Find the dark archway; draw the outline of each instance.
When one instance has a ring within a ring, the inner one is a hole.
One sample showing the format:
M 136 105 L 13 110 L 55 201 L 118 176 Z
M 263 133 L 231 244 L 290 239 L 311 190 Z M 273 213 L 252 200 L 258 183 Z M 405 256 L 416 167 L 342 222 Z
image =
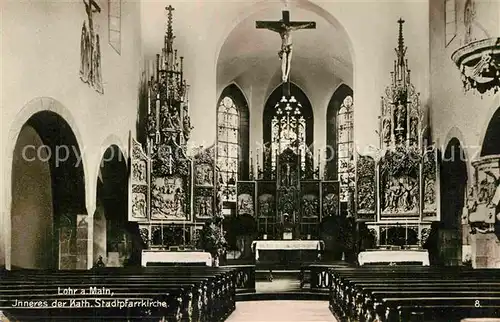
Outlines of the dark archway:
M 462 229 L 461 218 L 465 200 L 465 196 L 467 181 L 467 168 L 465 156 L 461 146 L 460 141 L 456 138 L 451 138 L 441 159 L 440 176 L 440 181 L 441 187 L 440 191 L 441 197 L 441 222 L 439 226 L 438 241 L 438 256 L 440 264 L 447 265 L 460 265 L 461 261 L 462 245 Z
M 328 105 L 326 119 L 326 131 L 327 157 L 328 162 L 326 163 L 325 174 L 325 178 L 331 180 L 338 180 L 338 154 L 336 153 L 337 149 L 337 116 L 340 108 L 344 100 L 347 96 L 353 96 L 353 90 L 348 86 L 342 83 L 335 91 L 332 96 Z
M 228 243 L 228 249 L 235 253 L 234 259 L 247 260 L 251 261 L 253 257 L 251 246 L 252 241 L 257 238 L 257 224 L 255 219 L 253 216 L 245 214 L 245 215 L 226 217 L 223 222 L 224 230 L 227 232 L 226 239 Z
M 74 133 L 69 124 L 58 114 L 48 111 L 42 111 L 33 115 L 22 127 L 14 149 L 12 169 L 11 242 L 11 268 L 58 269 L 87 269 L 87 249 L 78 249 L 77 224 L 83 230 L 86 222 L 85 183 L 82 155 Z
M 296 98 L 296 100 L 302 104 L 301 113 L 305 120 L 306 124 L 305 138 L 306 144 L 312 152 L 314 149 L 313 145 L 314 137 L 314 129 L 313 108 L 307 96 L 298 86 L 293 83 L 290 83 L 290 94 Z M 280 101 L 283 96 L 283 90 L 282 86 L 278 86 L 270 95 L 265 104 L 263 115 L 263 138 L 264 146 L 271 147 L 271 125 L 272 119 L 275 114 L 275 105 Z M 270 158 L 269 160 L 265 160 L 265 162 L 271 162 Z
M 97 186 L 97 208 L 94 217 L 94 264 L 100 255 L 106 263 L 111 266 L 140 265 L 140 254 L 142 241 L 141 241 L 137 224 L 128 222 L 128 169 L 125 157 L 118 146 L 112 144 L 106 150 L 101 159 L 99 176 Z
M 494 155 L 500 155 L 500 106 L 494 114 L 489 123 L 482 145 L 481 156 Z

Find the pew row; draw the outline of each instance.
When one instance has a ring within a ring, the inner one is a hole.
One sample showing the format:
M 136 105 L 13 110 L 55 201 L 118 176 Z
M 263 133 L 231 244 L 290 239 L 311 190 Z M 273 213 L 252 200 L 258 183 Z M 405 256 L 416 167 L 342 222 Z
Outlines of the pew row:
M 105 268 L 88 271 L 58 271 L 26 270 L 0 271 L 0 311 L 14 321 L 67 320 L 90 321 L 133 320 L 164 321 L 223 321 L 234 311 L 237 286 L 248 286 L 249 280 L 242 271 L 255 271 L 250 267 L 224 267 L 179 266 L 175 267 Z
M 339 321 L 378 321 L 382 322 L 411 321 L 460 321 L 466 318 L 484 318 L 500 316 L 500 271 L 492 270 L 475 270 L 459 267 L 451 267 L 441 268 L 435 267 L 407 266 L 395 267 L 381 266 L 379 267 L 334 267 L 329 270 L 330 291 L 329 302 L 330 309 Z

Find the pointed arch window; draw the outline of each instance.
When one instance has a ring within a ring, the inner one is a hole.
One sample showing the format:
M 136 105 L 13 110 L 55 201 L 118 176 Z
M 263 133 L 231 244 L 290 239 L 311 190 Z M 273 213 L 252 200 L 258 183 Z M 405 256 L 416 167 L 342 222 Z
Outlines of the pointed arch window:
M 290 83 L 290 96 L 286 97 L 283 96 L 283 88 L 280 86 L 273 91 L 267 100 L 264 109 L 263 120 L 264 165 L 269 168 L 275 170 L 277 155 L 289 147 L 297 153 L 301 153 L 301 165 L 303 170 L 307 161 L 307 156 L 311 157 L 310 161 L 312 162 L 312 154 L 309 148 L 313 143 L 314 124 L 312 106 L 306 94 L 296 84 Z
M 216 163 L 218 175 L 218 185 L 222 187 L 224 192 L 223 197 L 223 202 L 236 202 L 236 184 L 238 180 L 244 180 L 248 179 L 249 151 L 249 143 L 248 108 L 243 95 L 239 89 L 234 85 L 230 85 L 223 92 L 219 101 L 217 113 L 217 150 Z
M 272 168 L 275 169 L 277 156 L 279 155 L 288 148 L 290 148 L 300 154 L 301 158 L 301 168 L 305 169 L 306 151 L 306 122 L 301 110 L 303 105 L 292 96 L 288 101 L 284 96 L 275 106 L 275 114 L 271 122 L 271 141 L 271 156 Z
M 338 179 L 340 183 L 340 200 L 346 202 L 348 201 L 350 188 L 353 189 L 355 180 L 354 161 L 353 118 L 353 101 L 352 96 L 349 95 L 344 98 L 337 115 L 337 137 L 338 139 L 337 143 L 338 165 Z
M 354 191 L 355 179 L 354 147 L 353 132 L 353 91 L 349 86 L 342 84 L 336 89 L 331 98 L 328 106 L 326 122 L 327 130 L 327 145 L 326 154 L 327 159 L 324 178 L 327 180 L 338 180 L 340 184 L 340 197 L 342 209 L 345 209 L 346 202 L 349 202 L 349 191 Z
M 239 148 L 239 115 L 238 110 L 232 98 L 227 96 L 221 100 L 218 113 L 218 137 L 217 162 L 219 177 L 219 184 L 228 187 L 234 187 L 238 178 Z M 235 195 L 231 194 L 224 194 L 225 198 L 225 201 L 234 201 Z

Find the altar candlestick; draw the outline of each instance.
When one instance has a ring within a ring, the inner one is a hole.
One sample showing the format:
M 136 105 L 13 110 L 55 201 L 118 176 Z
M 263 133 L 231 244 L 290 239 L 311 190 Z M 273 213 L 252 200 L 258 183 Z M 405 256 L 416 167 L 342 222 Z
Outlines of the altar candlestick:
M 320 170 L 321 168 L 321 149 L 318 149 L 318 168 L 320 172 L 322 170 Z
M 156 56 L 156 70 L 155 77 L 156 81 L 159 81 L 159 77 L 160 61 L 160 56 L 158 53 Z
M 158 92 L 156 95 L 155 113 L 156 123 L 156 131 L 159 132 L 160 126 L 160 96 Z
M 388 225 L 386 221 L 385 226 L 386 224 L 386 230 L 385 232 L 386 238 L 385 244 L 387 247 L 388 243 Z
M 405 222 L 405 244 L 407 247 L 408 243 L 408 220 L 406 217 Z

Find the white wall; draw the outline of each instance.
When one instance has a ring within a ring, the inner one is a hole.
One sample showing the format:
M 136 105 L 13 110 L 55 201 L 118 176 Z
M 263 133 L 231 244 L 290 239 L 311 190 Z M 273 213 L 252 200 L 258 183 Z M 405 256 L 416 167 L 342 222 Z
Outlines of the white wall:
M 79 0 L 65 1 L 42 0 L 22 1 L 2 1 L 1 42 L 2 71 L 1 104 L 2 110 L 0 144 L 0 166 L 4 173 L 0 184 L 3 227 L 7 226 L 10 216 L 11 191 L 10 186 L 12 155 L 16 138 L 22 125 L 37 110 L 53 110 L 62 115 L 71 126 L 79 143 L 83 156 L 85 175 L 88 213 L 93 214 L 95 206 L 95 195 L 97 175 L 100 160 L 106 148 L 111 144 L 118 144 L 126 155 L 129 130 L 135 130 L 140 79 L 143 65 L 140 17 L 140 3 L 134 0 L 122 0 L 122 43 L 120 56 L 108 43 L 108 1 L 98 1 L 101 7 L 101 13 L 94 14 L 94 22 L 101 38 L 102 76 L 104 87 L 104 95 L 100 94 L 79 79 L 80 62 L 80 41 L 83 22 L 87 20 L 84 2 Z M 0 266 L 2 264 L 3 242 L 0 251 Z M 1 238 L 9 245 L 5 232 Z M 43 97 L 51 99 L 39 99 Z
M 468 157 L 469 175 L 470 179 L 472 168 L 470 162 L 479 156 L 487 126 L 493 114 L 500 106 L 500 93 L 495 94 L 488 92 L 483 95 L 474 90 L 464 92 L 460 72 L 451 58 L 452 53 L 464 44 L 464 25 L 463 21 L 465 0 L 456 0 L 457 16 L 457 35 L 449 45 L 445 47 L 445 36 L 444 22 L 445 14 L 444 1 L 430 1 L 430 55 L 431 89 L 430 103 L 432 110 L 433 134 L 444 150 L 450 139 L 456 136 L 460 141 Z M 475 1 L 476 11 L 476 22 L 472 28 L 472 34 L 477 40 L 500 35 L 500 1 Z
M 37 132 L 31 126 L 25 126 L 22 131 L 17 142 L 14 154 L 12 187 L 13 191 L 12 210 L 12 225 L 8 228 L 12 230 L 12 265 L 24 268 L 48 269 L 52 267 L 54 243 L 53 236 L 53 224 L 52 183 L 49 164 L 44 154 L 40 159 L 36 157 L 35 149 L 26 151 L 26 156 L 23 149 L 26 145 L 32 145 L 38 148 L 44 144 Z

